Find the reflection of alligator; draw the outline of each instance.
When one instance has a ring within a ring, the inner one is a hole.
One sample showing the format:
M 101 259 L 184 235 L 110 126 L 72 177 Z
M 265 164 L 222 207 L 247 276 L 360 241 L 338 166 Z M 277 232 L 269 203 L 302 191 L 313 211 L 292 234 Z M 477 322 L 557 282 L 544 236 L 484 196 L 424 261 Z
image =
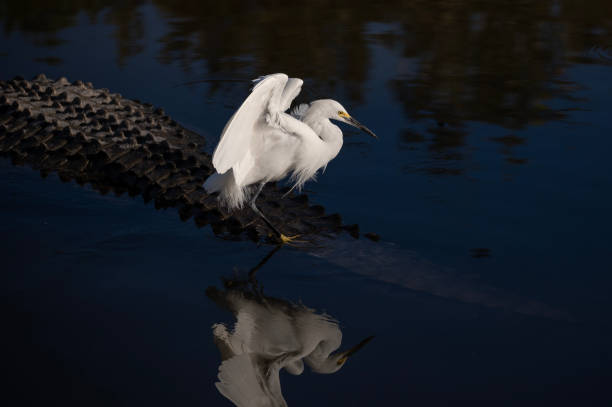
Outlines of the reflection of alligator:
M 126 99 L 105 89 L 94 89 L 92 84 L 79 81 L 71 83 L 64 78 L 54 81 L 38 74 L 31 82 L 18 77 L 10 81 L 0 81 L 0 154 L 10 156 L 15 164 L 29 164 L 43 173 L 58 172 L 62 180 L 75 180 L 80 184 L 89 183 L 103 193 L 111 189 L 119 193 L 127 192 L 131 195 L 143 194 L 145 201 L 153 199 L 157 207 L 178 207 L 183 220 L 193 216 L 198 226 L 210 224 L 216 234 L 245 235 L 255 240 L 268 230 L 255 227 L 255 215 L 248 210 L 226 214 L 219 208 L 216 198 L 205 193 L 202 182 L 212 172 L 211 157 L 203 151 L 204 138 L 184 128 L 166 115 L 163 110 L 148 104 Z M 282 198 L 282 191 L 269 185 L 261 194 L 258 202 L 269 217 L 289 234 L 307 234 L 339 231 L 342 227 L 339 215 L 325 215 L 322 206 L 310 206 L 306 195 Z

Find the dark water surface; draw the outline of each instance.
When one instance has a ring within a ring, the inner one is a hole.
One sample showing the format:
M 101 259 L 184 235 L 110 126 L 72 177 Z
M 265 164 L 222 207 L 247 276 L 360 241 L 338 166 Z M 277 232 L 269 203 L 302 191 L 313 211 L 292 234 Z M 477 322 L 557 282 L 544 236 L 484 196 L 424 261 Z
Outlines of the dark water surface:
M 361 231 L 379 233 L 381 242 L 342 236 L 310 251 L 282 248 L 257 273 L 267 296 L 303 304 L 338 319 L 345 348 L 372 334 L 377 337 L 333 375 L 281 375 L 282 393 L 290 406 L 331 405 L 609 405 L 612 401 L 612 312 L 610 250 L 612 223 L 612 125 L 609 118 L 612 99 L 612 1 L 506 1 L 314 2 L 82 1 L 43 2 L 21 0 L 0 3 L 0 79 L 39 74 L 89 81 L 100 87 L 163 107 L 173 118 L 206 137 L 211 152 L 226 121 L 247 94 L 251 78 L 280 71 L 306 80 L 298 102 L 332 96 L 381 137 L 379 143 L 346 128 L 344 148 L 316 183 L 306 184 L 311 200 L 341 214 L 346 224 L 359 223 Z M 220 357 L 210 329 L 214 322 L 232 322 L 232 316 L 206 297 L 205 289 L 256 265 L 272 247 L 223 240 L 180 219 L 175 210 L 159 211 L 139 198 L 108 195 L 21 167 L 0 159 L 0 233 L 3 371 L 8 380 L 3 396 L 22 400 L 16 405 L 232 405 L 214 388 Z

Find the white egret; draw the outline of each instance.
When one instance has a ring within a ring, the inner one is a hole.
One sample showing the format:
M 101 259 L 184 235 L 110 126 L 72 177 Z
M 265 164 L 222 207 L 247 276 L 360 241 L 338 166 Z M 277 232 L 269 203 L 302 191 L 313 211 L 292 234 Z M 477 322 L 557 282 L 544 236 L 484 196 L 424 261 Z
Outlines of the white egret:
M 319 314 L 305 306 L 236 289 L 230 289 L 224 292 L 212 287 L 207 290 L 207 295 L 216 302 L 233 313 L 236 319 L 233 329 L 228 329 L 224 324 L 213 324 L 214 340 L 221 353 L 222 359 L 218 375 L 219 382 L 215 383 L 218 390 L 238 407 L 267 407 L 288 406 L 282 394 L 279 373 L 282 368 L 294 375 L 300 375 L 304 370 L 304 362 L 316 373 L 333 373 L 343 367 L 347 359 L 373 338 L 368 338 L 347 351 L 334 353 L 341 345 L 342 335 L 337 322 L 325 314 Z
M 294 188 L 300 189 L 306 181 L 313 178 L 319 169 L 323 169 L 339 152 L 343 143 L 342 131 L 329 120 L 336 120 L 357 127 L 376 138 L 375 134 L 349 115 L 344 107 L 336 101 L 329 99 L 318 100 L 298 106 L 290 114 L 286 113 L 295 97 L 299 94 L 303 81 L 298 78 L 288 78 L 286 74 L 278 73 L 257 78 L 250 94 L 226 124 L 213 156 L 213 162 L 216 172 L 205 181 L 204 187 L 208 193 L 219 192 L 219 201 L 229 209 L 241 208 L 246 201 L 273 231 L 282 243 L 290 241 L 295 237 L 287 237 L 274 227 L 257 207 L 255 202 L 265 183 L 280 180 L 290 175 Z

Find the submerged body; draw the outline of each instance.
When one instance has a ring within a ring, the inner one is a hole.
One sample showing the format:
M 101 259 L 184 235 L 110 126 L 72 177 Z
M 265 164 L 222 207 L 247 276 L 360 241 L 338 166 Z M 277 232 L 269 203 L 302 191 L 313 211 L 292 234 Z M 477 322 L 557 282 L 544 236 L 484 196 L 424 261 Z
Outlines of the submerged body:
M 213 164 L 217 172 L 206 180 L 204 187 L 208 193 L 219 192 L 219 200 L 229 209 L 242 208 L 247 201 L 275 232 L 279 233 L 255 207 L 255 199 L 265 183 L 280 180 L 290 175 L 294 188 L 300 188 L 308 180 L 313 178 L 319 169 L 324 168 L 339 152 L 343 143 L 342 131 L 329 120 L 342 121 L 360 128 L 376 138 L 375 134 L 351 117 L 340 103 L 330 99 L 319 100 L 299 106 L 290 113 L 286 113 L 295 97 L 299 94 L 303 81 L 297 78 L 289 78 L 284 74 L 274 74 L 258 78 L 251 93 L 228 122 L 213 155 Z

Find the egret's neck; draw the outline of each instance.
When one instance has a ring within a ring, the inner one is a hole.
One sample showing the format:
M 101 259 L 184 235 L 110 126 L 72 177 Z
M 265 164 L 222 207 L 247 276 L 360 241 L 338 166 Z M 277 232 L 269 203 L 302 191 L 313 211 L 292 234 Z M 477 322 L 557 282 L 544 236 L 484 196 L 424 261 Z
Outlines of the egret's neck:
M 329 159 L 334 158 L 339 152 L 343 143 L 343 137 L 341 129 L 331 122 L 328 117 L 315 110 L 314 112 L 308 112 L 303 119 L 303 122 L 310 126 L 323 142 L 327 145 L 330 156 Z
M 306 358 L 307 362 L 311 368 L 311 370 L 317 373 L 324 374 L 328 374 L 333 373 L 339 370 L 344 364 L 338 364 L 337 362 L 339 358 L 337 357 L 331 356 L 323 361 L 318 361 L 318 363 L 313 363 L 313 361 Z

